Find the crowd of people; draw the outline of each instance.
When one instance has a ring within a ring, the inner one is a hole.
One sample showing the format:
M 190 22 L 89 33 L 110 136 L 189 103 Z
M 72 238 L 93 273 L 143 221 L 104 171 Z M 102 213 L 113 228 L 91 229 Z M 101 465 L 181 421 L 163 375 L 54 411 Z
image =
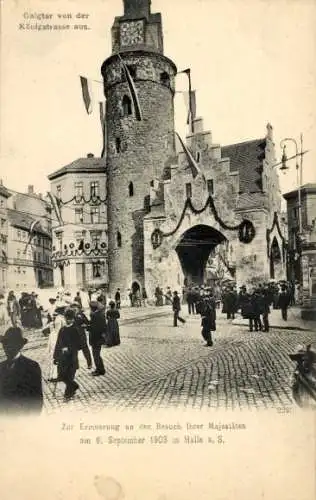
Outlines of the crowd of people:
M 120 313 L 114 300 L 107 304 L 102 293 L 89 303 L 89 314 L 84 309 L 79 291 L 72 300 L 70 292 L 60 293 L 49 299 L 49 306 L 46 310 L 36 302 L 33 294 L 22 293 L 19 301 L 11 290 L 5 302 L 4 294 L 0 295 L 0 309 L 7 312 L 2 325 L 9 326 L 0 338 L 7 359 L 0 364 L 0 407 L 8 412 L 21 409 L 35 411 L 40 410 L 43 402 L 42 385 L 42 377 L 49 383 L 57 384 L 62 381 L 65 385 L 64 396 L 65 401 L 71 399 L 79 388 L 75 378 L 79 366 L 78 355 L 81 350 L 85 359 L 88 370 L 92 369 L 93 362 L 95 368 L 90 374 L 95 377 L 102 376 L 106 373 L 101 353 L 102 345 L 108 348 L 120 345 L 119 319 Z M 27 328 L 42 328 L 42 334 L 48 338 L 47 353 L 44 370 L 35 362 L 21 355 L 21 350 L 27 342 L 23 335 L 23 330 Z M 43 328 L 43 318 L 46 324 Z
M 41 378 L 56 385 L 60 382 L 65 383 L 64 400 L 70 400 L 79 388 L 75 376 L 79 368 L 78 353 L 81 351 L 85 359 L 87 369 L 91 370 L 94 363 L 93 377 L 105 375 L 105 368 L 101 353 L 102 346 L 109 347 L 118 346 L 120 342 L 119 322 L 121 303 L 121 292 L 118 288 L 112 300 L 108 297 L 105 290 L 95 290 L 89 293 L 89 302 L 84 304 L 82 294 L 78 292 L 72 297 L 71 293 L 62 291 L 50 298 L 48 308 L 41 305 L 37 294 L 22 292 L 19 300 L 11 290 L 7 297 L 0 293 L 0 333 L 6 332 L 0 338 L 7 360 L 0 364 L 0 406 L 10 401 L 14 406 L 24 402 L 27 397 L 33 408 L 40 408 L 43 401 Z M 285 282 L 260 284 L 247 290 L 247 286 L 241 286 L 238 292 L 235 283 L 229 283 L 221 287 L 187 287 L 182 290 L 182 295 L 168 287 L 164 293 L 161 287 L 155 289 L 154 298 L 156 306 L 171 305 L 173 312 L 173 326 L 177 327 L 179 322 L 183 324 L 187 321 L 180 315 L 182 306 L 187 305 L 188 315 L 196 314 L 201 317 L 201 334 L 207 346 L 213 346 L 213 334 L 216 330 L 216 319 L 220 306 L 227 319 L 234 319 L 237 312 L 248 321 L 249 331 L 269 331 L 269 316 L 271 308 L 280 309 L 282 319 L 287 322 L 287 310 L 297 299 L 290 284 Z M 23 330 L 40 328 L 48 339 L 47 354 L 43 376 L 40 366 L 35 362 L 21 355 L 21 350 L 28 340 L 23 337 Z M 130 293 L 130 307 L 146 306 L 147 295 L 145 289 L 137 295 Z

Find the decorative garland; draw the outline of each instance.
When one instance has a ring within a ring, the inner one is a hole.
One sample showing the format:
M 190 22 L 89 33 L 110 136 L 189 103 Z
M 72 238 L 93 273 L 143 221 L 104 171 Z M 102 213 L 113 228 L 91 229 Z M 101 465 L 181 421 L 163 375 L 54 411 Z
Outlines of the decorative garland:
M 107 198 L 106 197 L 103 199 L 98 196 L 94 195 L 90 195 L 90 198 L 86 199 L 83 194 L 79 196 L 75 194 L 72 198 L 67 201 L 63 201 L 60 199 L 58 200 L 60 205 L 66 205 L 75 201 L 77 205 L 82 203 L 85 204 L 92 204 L 98 206 L 102 204 L 107 202 Z
M 151 239 L 152 245 L 154 249 L 158 248 L 161 244 L 163 238 L 169 237 L 173 235 L 177 232 L 180 227 L 185 216 L 185 213 L 188 207 L 196 216 L 203 213 L 209 206 L 215 219 L 223 229 L 231 231 L 238 231 L 239 239 L 242 243 L 248 244 L 254 239 L 255 235 L 255 229 L 252 222 L 244 218 L 238 225 L 232 226 L 225 223 L 219 216 L 214 203 L 213 197 L 210 194 L 204 206 L 200 209 L 195 208 L 192 203 L 191 198 L 187 198 L 185 202 L 183 210 L 177 225 L 172 231 L 164 233 L 160 229 L 156 228 L 151 235 Z
M 52 256 L 53 260 L 58 260 L 67 257 L 72 257 L 85 255 L 86 256 L 92 256 L 90 255 L 99 256 L 103 256 L 103 257 L 107 255 L 107 246 L 105 242 L 100 243 L 100 245 L 97 243 L 93 249 L 90 243 L 84 243 L 84 239 L 79 243 L 78 248 L 75 248 L 75 243 L 73 242 L 69 243 L 69 245 L 65 244 L 63 251 L 55 251 L 55 247 L 53 247 L 53 251 Z

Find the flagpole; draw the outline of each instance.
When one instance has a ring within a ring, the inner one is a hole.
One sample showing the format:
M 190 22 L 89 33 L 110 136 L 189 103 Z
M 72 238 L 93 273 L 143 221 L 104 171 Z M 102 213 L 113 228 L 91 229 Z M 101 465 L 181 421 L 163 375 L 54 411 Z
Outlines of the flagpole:
M 192 112 L 192 92 L 191 75 L 191 71 L 189 70 L 187 74 L 188 74 L 189 86 L 189 104 L 190 118 L 191 124 L 190 128 L 191 133 L 194 133 L 193 113 Z

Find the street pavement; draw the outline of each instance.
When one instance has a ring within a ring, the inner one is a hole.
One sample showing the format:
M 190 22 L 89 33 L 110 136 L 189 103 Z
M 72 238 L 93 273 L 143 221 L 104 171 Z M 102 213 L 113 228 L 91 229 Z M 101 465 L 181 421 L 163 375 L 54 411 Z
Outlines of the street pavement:
M 268 333 L 258 332 L 249 332 L 246 326 L 236 325 L 219 312 L 217 322 L 217 330 L 213 347 L 206 347 L 200 333 L 200 317 L 184 315 L 187 323 L 176 328 L 172 326 L 172 313 L 170 307 L 153 308 L 121 309 L 121 346 L 101 350 L 106 368 L 106 375 L 94 378 L 86 367 L 86 363 L 80 352 L 80 368 L 75 376 L 81 388 L 70 402 L 63 402 L 64 383 L 59 383 L 55 393 L 53 384 L 44 381 L 45 412 L 49 414 L 64 411 L 97 412 L 106 408 L 125 409 L 179 408 L 183 410 L 220 409 L 263 409 L 274 408 L 281 412 L 290 410 L 294 404 L 291 392 L 291 382 L 294 366 L 287 353 L 295 352 L 298 346 L 311 342 L 316 348 L 316 330 L 272 329 Z M 26 355 L 39 362 L 44 371 L 47 361 L 46 350 L 47 340 L 38 332 L 26 332 L 29 342 L 24 350 Z

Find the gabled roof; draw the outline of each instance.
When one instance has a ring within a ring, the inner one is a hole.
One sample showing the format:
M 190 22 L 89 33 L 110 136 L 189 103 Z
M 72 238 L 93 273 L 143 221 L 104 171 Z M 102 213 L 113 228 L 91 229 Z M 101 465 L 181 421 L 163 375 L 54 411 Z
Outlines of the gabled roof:
M 222 158 L 230 157 L 230 167 L 231 171 L 238 171 L 240 180 L 239 187 L 239 193 L 248 192 L 246 193 L 262 192 L 262 179 L 261 175 L 263 166 L 263 162 L 265 155 L 266 139 L 257 139 L 240 143 L 224 146 L 221 149 L 221 154 Z
M 9 208 L 7 212 L 8 216 L 8 221 L 11 226 L 19 228 L 24 230 L 29 231 L 32 223 L 36 220 L 35 216 L 33 217 L 28 214 L 20 212 L 10 209 Z M 50 234 L 42 227 L 41 222 L 34 227 L 34 233 L 41 234 L 45 236 L 50 236 Z
M 84 158 L 80 158 L 65 166 L 59 169 L 48 176 L 48 180 L 53 180 L 57 178 L 66 174 L 72 173 L 76 174 L 85 173 L 105 173 L 106 169 L 106 158 L 86 157 Z
M 4 197 L 8 198 L 12 195 L 11 194 L 7 188 L 5 188 L 1 183 L 0 185 L 0 196 L 4 196 Z

